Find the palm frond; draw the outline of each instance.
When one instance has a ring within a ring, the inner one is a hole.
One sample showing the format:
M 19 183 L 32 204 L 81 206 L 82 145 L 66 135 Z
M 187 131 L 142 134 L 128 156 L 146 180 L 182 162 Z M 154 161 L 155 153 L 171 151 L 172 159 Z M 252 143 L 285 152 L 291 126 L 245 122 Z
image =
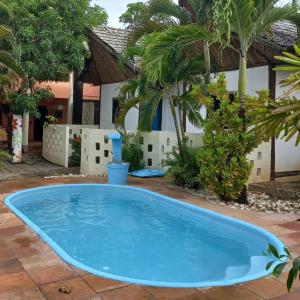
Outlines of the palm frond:
M 13 36 L 11 30 L 7 27 L 3 25 L 0 25 L 0 40 L 12 41 L 13 40 Z
M 168 69 L 170 62 L 174 57 L 172 56 L 182 57 L 182 51 L 188 47 L 196 43 L 202 42 L 207 40 L 212 39 L 212 35 L 206 31 L 206 29 L 196 25 L 188 25 L 184 26 L 178 26 L 167 29 L 167 30 L 157 34 L 156 36 L 146 49 L 143 58 L 143 67 L 147 75 L 149 80 L 153 82 L 164 82 L 164 73 L 166 69 Z
M 150 17 L 154 17 L 158 15 L 159 15 L 167 16 L 178 19 L 178 25 L 179 23 L 183 25 L 191 23 L 192 21 L 191 13 L 186 9 L 176 4 L 171 0 L 151 0 L 148 2 L 147 9 Z
M 21 77 L 24 75 L 23 70 L 19 67 L 14 58 L 9 52 L 2 50 L 0 50 L 0 66 L 15 74 L 16 76 Z

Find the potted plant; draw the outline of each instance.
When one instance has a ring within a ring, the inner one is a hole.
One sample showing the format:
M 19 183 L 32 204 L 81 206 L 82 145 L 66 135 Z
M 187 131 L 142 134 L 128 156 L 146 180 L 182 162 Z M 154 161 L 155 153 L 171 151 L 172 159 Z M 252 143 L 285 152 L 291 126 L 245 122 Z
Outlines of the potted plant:
M 108 182 L 109 184 L 120 185 L 126 185 L 127 183 L 128 173 L 129 167 L 129 163 L 123 162 L 122 161 L 122 138 L 121 134 L 117 133 L 113 134 L 110 134 L 108 138 L 112 140 L 113 156 L 113 161 L 109 163 L 108 164 L 107 168 Z

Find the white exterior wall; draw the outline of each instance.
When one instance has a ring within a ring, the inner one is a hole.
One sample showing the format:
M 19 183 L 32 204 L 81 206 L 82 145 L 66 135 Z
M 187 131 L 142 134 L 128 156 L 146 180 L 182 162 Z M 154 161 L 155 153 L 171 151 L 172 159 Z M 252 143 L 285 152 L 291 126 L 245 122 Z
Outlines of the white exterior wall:
M 256 92 L 264 89 L 268 89 L 269 85 L 268 84 L 268 66 L 261 66 L 263 67 L 249 68 L 247 70 L 247 94 L 253 96 L 257 95 Z M 238 70 L 236 70 L 232 71 L 224 72 L 227 82 L 227 88 L 229 92 L 233 92 L 238 90 L 238 74 L 239 74 Z
M 268 66 L 261 66 L 263 67 L 249 68 L 247 70 L 247 94 L 253 96 L 257 95 L 256 92 L 264 89 L 268 89 Z M 227 82 L 227 88 L 229 92 L 236 92 L 238 89 L 238 77 L 239 73 L 237 69 L 233 71 L 224 72 Z M 201 133 L 204 131 L 200 128 L 195 128 L 187 119 L 187 132 L 194 133 Z M 206 117 L 206 108 L 202 108 L 201 113 L 202 117 Z
M 300 146 L 295 147 L 296 136 L 294 138 L 287 142 L 283 139 L 276 140 L 276 148 L 275 152 L 276 160 L 276 172 L 296 171 L 300 171 Z M 282 95 L 284 89 L 280 85 L 280 81 L 286 78 L 289 74 L 288 72 L 276 71 L 276 98 Z M 300 100 L 300 93 L 294 95 Z
M 72 154 L 72 147 L 71 142 L 74 138 L 82 136 L 82 128 L 94 129 L 99 127 L 96 125 L 76 125 L 69 124 L 65 125 L 51 125 L 44 127 L 43 132 L 43 147 L 42 154 L 43 158 L 44 158 L 52 163 L 68 168 L 68 162 L 69 158 Z
M 115 125 L 112 122 L 112 108 L 113 98 L 118 97 L 119 93 L 119 89 L 121 85 L 121 83 L 116 83 L 114 84 L 105 84 L 101 86 L 101 98 L 100 121 L 100 128 L 103 129 L 115 129 Z M 138 119 L 139 113 L 137 109 L 131 109 L 127 115 L 125 122 L 126 130 L 136 130 L 138 122 Z

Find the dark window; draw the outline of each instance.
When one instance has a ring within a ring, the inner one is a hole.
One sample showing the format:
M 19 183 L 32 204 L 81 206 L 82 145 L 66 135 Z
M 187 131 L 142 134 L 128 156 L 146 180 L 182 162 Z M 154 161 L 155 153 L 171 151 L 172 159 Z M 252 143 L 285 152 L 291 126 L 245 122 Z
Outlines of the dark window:
M 153 145 L 152 144 L 148 144 L 148 152 L 152 152 L 153 150 Z
M 63 117 L 63 112 L 61 111 L 55 111 L 54 114 L 55 118 L 58 119 L 62 119 Z
M 115 123 L 115 121 L 118 115 L 119 107 L 119 102 L 118 98 L 113 98 L 112 107 L 112 123 Z
M 96 157 L 96 164 L 100 164 L 100 157 Z
M 100 150 L 100 143 L 96 143 L 96 150 Z
M 148 166 L 151 167 L 152 165 L 152 159 L 148 159 Z

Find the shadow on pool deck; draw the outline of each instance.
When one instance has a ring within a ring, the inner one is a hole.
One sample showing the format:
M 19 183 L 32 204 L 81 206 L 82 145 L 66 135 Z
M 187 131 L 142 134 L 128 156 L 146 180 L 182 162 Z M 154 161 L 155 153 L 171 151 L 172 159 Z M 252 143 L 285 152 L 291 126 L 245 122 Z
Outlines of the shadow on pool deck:
M 232 300 L 249 300 L 264 299 L 291 300 L 300 299 L 300 283 L 296 284 L 291 294 L 287 294 L 285 286 L 286 272 L 280 279 L 266 278 L 238 286 L 203 289 L 171 289 L 136 286 L 95 277 L 68 265 L 64 262 L 44 243 L 13 214 L 6 208 L 2 201 L 8 194 L 21 189 L 53 184 L 68 183 L 80 183 L 105 182 L 105 178 L 93 177 L 83 178 L 58 178 L 54 179 L 32 178 L 18 179 L 0 183 L 0 296 L 0 300 L 18 300 L 61 299 L 92 300 L 96 299 L 109 300 L 181 300 L 185 299 L 196 300 Z M 225 207 L 221 207 L 205 201 L 187 193 L 184 189 L 171 185 L 166 180 L 150 179 L 146 180 L 130 179 L 130 184 L 146 188 L 231 216 L 247 221 L 262 227 L 276 234 L 291 250 L 295 254 L 300 254 L 300 222 L 296 221 L 300 215 L 267 214 L 256 212 L 236 210 Z

